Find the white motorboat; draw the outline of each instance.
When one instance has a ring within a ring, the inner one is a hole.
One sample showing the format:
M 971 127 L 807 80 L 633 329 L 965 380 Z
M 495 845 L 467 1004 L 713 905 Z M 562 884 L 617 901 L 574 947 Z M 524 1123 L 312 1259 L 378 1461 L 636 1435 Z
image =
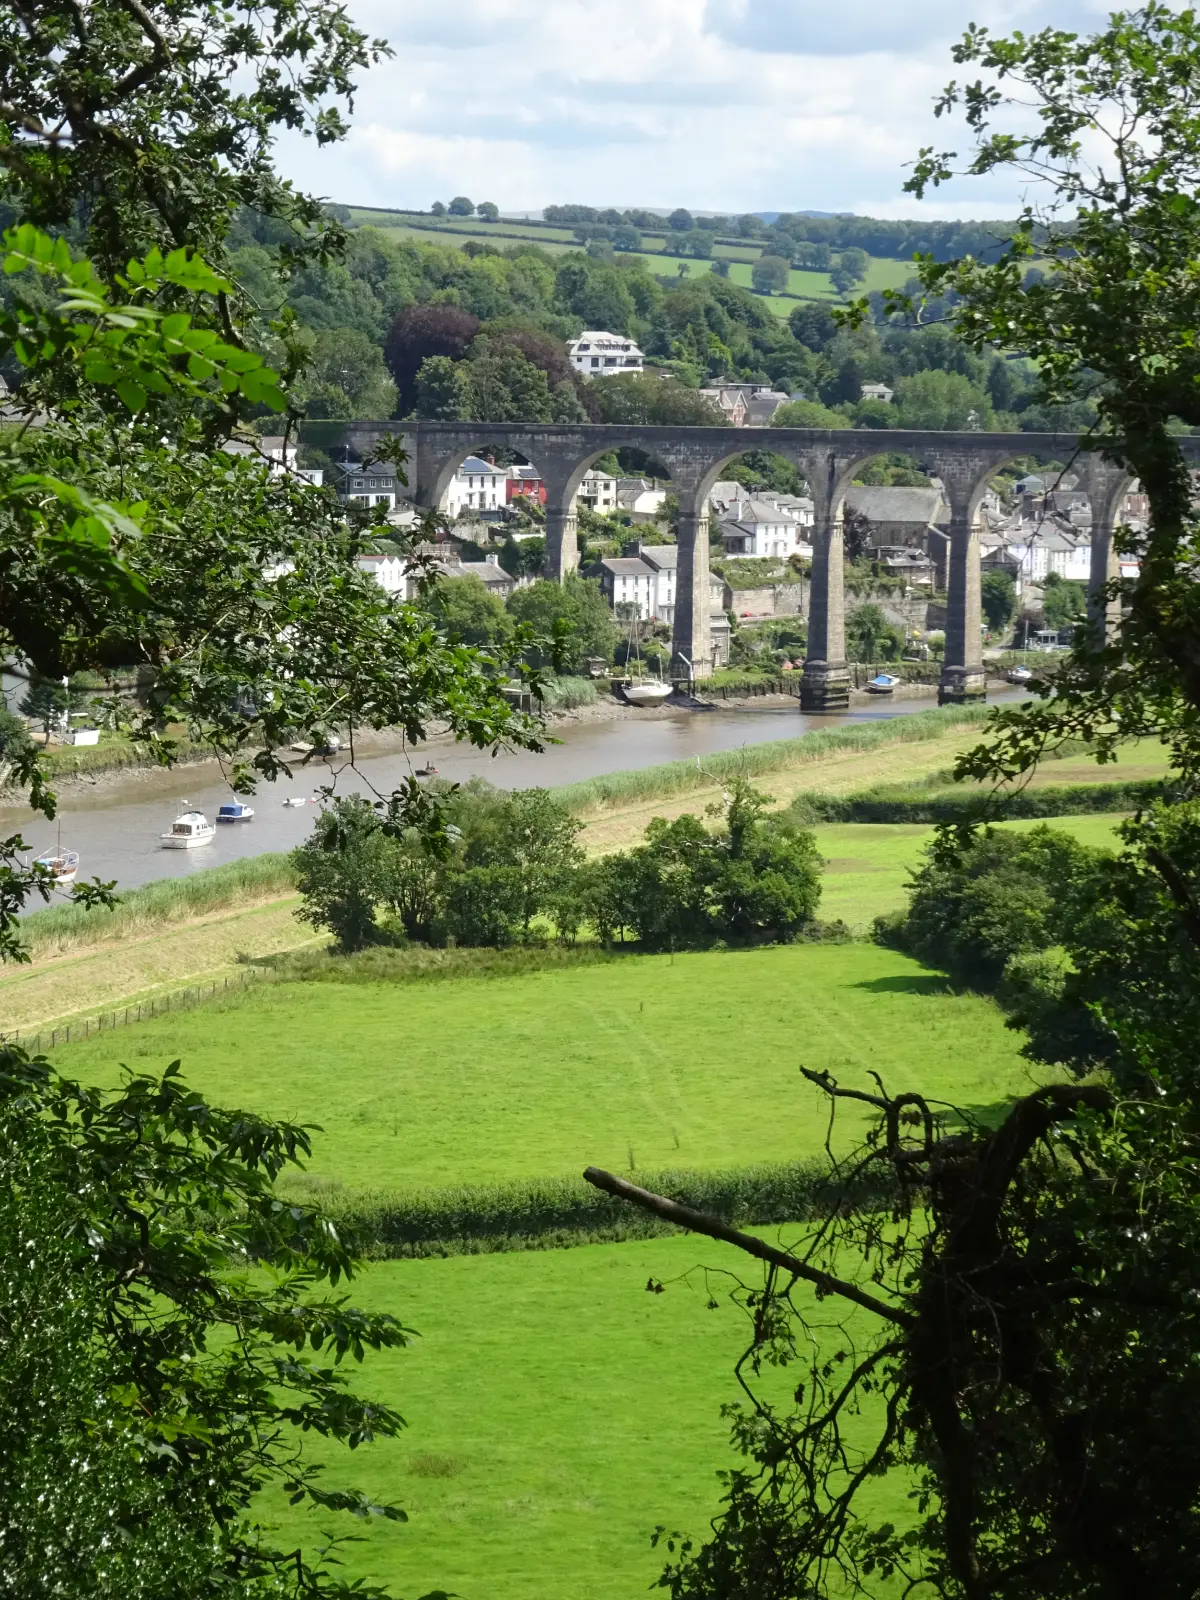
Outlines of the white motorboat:
M 240 802 L 236 801 L 219 806 L 216 816 L 216 823 L 221 824 L 227 824 L 252 821 L 255 815 L 254 809 Z
M 624 699 L 632 706 L 662 704 L 673 693 L 673 685 L 669 682 L 650 680 L 644 680 L 626 683 L 621 686 Z
M 1007 673 L 1006 678 L 1009 683 L 1016 685 L 1026 685 L 1034 678 L 1033 670 L 1020 664 L 1011 668 Z
M 162 847 L 177 849 L 194 849 L 211 844 L 216 832 L 215 827 L 202 812 L 187 809 L 174 820 L 171 831 L 160 836 Z
M 880 673 L 866 683 L 865 687 L 867 692 L 876 695 L 890 695 L 902 681 L 898 676 L 885 673 Z

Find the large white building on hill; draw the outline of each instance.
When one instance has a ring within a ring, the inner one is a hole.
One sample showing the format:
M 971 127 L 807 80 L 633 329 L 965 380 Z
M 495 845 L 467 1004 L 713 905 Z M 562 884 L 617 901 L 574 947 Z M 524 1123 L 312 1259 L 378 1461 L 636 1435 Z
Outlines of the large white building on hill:
M 568 342 L 567 349 L 572 365 L 576 371 L 589 376 L 612 375 L 622 372 L 642 372 L 644 368 L 644 355 L 635 342 L 625 336 L 602 331 L 588 331 Z

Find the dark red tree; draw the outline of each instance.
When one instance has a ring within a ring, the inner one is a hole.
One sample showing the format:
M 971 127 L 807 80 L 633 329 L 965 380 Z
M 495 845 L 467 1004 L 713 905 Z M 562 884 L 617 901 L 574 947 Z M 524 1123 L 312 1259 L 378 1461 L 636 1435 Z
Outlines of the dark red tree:
M 416 375 L 424 359 L 434 356 L 463 357 L 480 328 L 480 320 L 462 307 L 443 304 L 409 306 L 396 315 L 385 345 L 385 359 L 398 388 L 398 415 L 406 415 L 416 401 Z

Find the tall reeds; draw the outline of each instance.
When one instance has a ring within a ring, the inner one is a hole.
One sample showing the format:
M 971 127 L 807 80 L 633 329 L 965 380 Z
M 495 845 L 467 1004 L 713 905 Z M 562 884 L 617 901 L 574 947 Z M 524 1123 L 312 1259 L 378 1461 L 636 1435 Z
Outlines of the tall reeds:
M 884 720 L 814 732 L 793 739 L 768 742 L 715 753 L 701 759 L 681 760 L 642 769 L 605 774 L 554 790 L 556 796 L 573 812 L 580 813 L 624 803 L 663 798 L 711 787 L 713 783 L 742 774 L 748 776 L 795 769 L 837 753 L 862 751 L 881 746 L 934 739 L 956 728 L 982 725 L 989 711 L 985 705 L 940 708 Z
M 206 869 L 181 877 L 158 880 L 122 893 L 118 905 L 110 910 L 91 910 L 72 904 L 50 907 L 24 917 L 21 926 L 23 939 L 33 955 L 57 953 L 138 934 L 210 912 L 282 896 L 295 887 L 295 875 L 287 853 L 269 853 Z

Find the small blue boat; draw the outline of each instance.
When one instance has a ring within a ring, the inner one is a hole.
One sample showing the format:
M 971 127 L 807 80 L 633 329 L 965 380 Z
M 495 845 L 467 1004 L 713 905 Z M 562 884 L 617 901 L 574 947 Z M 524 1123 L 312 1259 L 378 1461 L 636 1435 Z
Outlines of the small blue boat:
M 865 685 L 867 692 L 880 695 L 891 694 L 896 686 L 900 684 L 902 680 L 898 677 L 885 673 L 880 673 Z
M 255 812 L 251 807 L 239 802 L 220 805 L 216 815 L 216 822 L 225 824 L 241 822 L 248 822 L 253 819 Z

